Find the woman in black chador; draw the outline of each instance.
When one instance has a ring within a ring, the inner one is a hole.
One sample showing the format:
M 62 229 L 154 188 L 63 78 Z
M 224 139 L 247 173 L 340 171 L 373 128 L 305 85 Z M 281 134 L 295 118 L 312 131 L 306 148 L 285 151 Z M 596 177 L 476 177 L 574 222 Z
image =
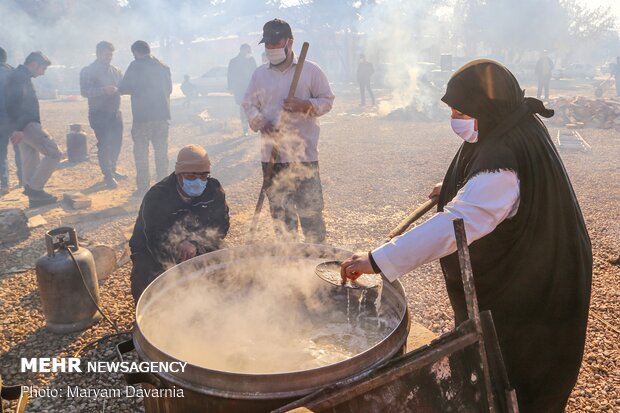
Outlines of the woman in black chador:
M 463 218 L 470 246 L 470 253 L 480 310 L 491 309 L 510 382 L 515 387 L 521 412 L 562 412 L 577 378 L 584 348 L 591 284 L 592 262 L 591 244 L 577 200 L 564 167 L 546 128 L 537 115 L 548 117 L 554 115 L 539 100 L 525 97 L 516 79 L 505 67 L 493 61 L 477 60 L 466 64 L 451 77 L 442 100 L 452 108 L 452 129 L 464 141 L 449 167 L 442 184 L 432 192 L 439 193 L 438 212 L 426 222 L 366 254 L 357 254 L 342 263 L 343 277 L 354 278 L 363 273 L 382 272 L 388 279 L 393 280 L 427 262 L 440 259 L 448 293 L 458 324 L 466 319 L 467 315 L 452 224 L 453 218 Z

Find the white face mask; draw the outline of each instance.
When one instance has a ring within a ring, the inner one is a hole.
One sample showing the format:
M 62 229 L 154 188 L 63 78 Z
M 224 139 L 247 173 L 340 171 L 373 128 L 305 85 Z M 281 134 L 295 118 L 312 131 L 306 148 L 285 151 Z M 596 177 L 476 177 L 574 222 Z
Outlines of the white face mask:
M 269 49 L 265 48 L 266 57 L 272 65 L 278 65 L 282 63 L 286 60 L 287 56 L 287 43 L 281 48 L 273 49 Z
M 466 142 L 471 143 L 475 143 L 478 139 L 478 131 L 475 130 L 475 119 L 451 119 L 451 126 L 454 132 Z

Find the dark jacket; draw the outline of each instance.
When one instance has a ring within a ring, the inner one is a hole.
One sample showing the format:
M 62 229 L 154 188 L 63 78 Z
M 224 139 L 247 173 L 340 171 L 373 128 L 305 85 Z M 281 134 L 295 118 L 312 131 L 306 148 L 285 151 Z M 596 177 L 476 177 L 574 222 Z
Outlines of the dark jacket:
M 153 186 L 144 197 L 129 245 L 133 254 L 148 254 L 160 265 L 162 270 L 169 266 L 177 263 L 177 245 L 184 240 L 188 240 L 196 245 L 198 255 L 218 249 L 229 228 L 229 209 L 226 202 L 224 190 L 218 180 L 209 177 L 206 189 L 201 196 L 191 198 L 191 203 L 186 203 L 179 194 L 176 175 L 173 173 Z
M 8 115 L 12 130 L 17 131 L 22 131 L 29 123 L 33 122 L 40 123 L 40 115 L 38 99 L 32 81 L 32 76 L 29 70 L 23 65 L 19 65 L 16 69 L 12 71 L 7 80 L 5 95 L 6 110 Z
M 0 64 L 0 126 L 7 126 L 8 120 L 8 115 L 6 111 L 6 103 L 5 92 L 8 79 L 14 68 L 7 64 Z
M 131 102 L 133 118 L 133 122 L 144 122 L 170 119 L 170 96 L 172 89 L 171 73 L 169 67 L 165 65 L 157 59 L 151 56 L 135 59 L 129 66 L 119 86 L 119 93 L 122 95 L 131 95 Z
M 251 78 L 257 66 L 255 60 L 252 56 L 244 56 L 240 54 L 231 60 L 230 61 L 228 66 L 227 75 L 228 89 L 232 91 L 235 97 L 236 104 L 241 104 Z

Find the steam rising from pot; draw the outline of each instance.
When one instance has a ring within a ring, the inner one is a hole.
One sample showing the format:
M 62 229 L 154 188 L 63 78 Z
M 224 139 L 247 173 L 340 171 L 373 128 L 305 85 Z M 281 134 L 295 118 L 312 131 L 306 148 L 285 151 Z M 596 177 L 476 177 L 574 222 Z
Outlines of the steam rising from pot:
M 185 269 L 175 277 L 163 277 L 154 294 L 145 294 L 145 302 L 139 304 L 137 322 L 146 339 L 159 349 L 173 357 L 204 368 L 229 372 L 259 374 L 281 373 L 313 369 L 346 360 L 379 343 L 396 327 L 399 321 L 397 310 L 386 306 L 377 308 L 379 291 L 353 292 L 327 284 L 314 274 L 314 267 L 325 259 L 315 258 L 291 258 L 291 253 L 283 250 L 274 257 L 248 258 L 239 257 L 230 263 L 212 266 L 205 270 L 201 256 L 182 265 Z

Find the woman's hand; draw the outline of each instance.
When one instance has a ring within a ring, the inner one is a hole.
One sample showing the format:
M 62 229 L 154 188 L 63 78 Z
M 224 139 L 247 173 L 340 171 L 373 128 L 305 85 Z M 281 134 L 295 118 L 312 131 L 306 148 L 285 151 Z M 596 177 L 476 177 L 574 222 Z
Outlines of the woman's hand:
M 374 273 L 368 254 L 358 255 L 356 254 L 341 263 L 341 273 L 342 283 L 345 283 L 347 279 L 354 280 L 361 276 L 363 274 L 372 274 Z
M 435 197 L 439 196 L 442 187 L 442 183 L 440 182 L 435 185 L 432 190 L 429 194 L 428 197 L 429 199 Z

